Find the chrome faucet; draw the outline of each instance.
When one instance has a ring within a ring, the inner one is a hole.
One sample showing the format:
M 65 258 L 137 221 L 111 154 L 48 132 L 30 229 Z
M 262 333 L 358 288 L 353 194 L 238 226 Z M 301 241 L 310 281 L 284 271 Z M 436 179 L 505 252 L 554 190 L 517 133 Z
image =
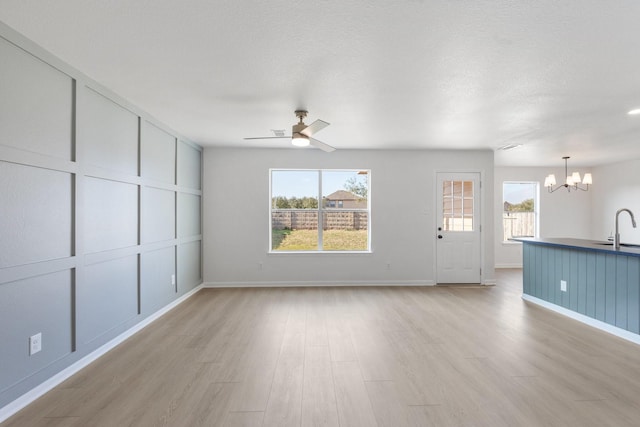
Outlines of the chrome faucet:
M 636 222 L 633 214 L 630 209 L 625 208 L 621 208 L 616 212 L 615 219 L 615 235 L 614 246 L 616 250 L 620 249 L 620 241 L 619 226 L 618 222 L 619 214 L 624 211 L 628 212 L 631 218 L 632 224 L 633 227 L 636 228 Z

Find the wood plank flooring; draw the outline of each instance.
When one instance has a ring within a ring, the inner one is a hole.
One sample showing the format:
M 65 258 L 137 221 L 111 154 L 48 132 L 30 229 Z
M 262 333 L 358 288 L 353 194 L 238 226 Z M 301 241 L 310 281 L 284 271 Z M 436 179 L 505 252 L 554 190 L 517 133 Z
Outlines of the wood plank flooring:
M 8 426 L 367 426 L 640 426 L 640 347 L 521 300 L 521 270 L 498 270 L 496 287 L 412 287 L 225 289 L 205 289 L 2 424 Z

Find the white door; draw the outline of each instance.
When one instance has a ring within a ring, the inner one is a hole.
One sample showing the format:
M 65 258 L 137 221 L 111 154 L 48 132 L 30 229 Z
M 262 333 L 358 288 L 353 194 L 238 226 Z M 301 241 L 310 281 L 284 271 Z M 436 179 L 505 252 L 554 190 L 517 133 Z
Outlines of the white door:
M 437 283 L 480 283 L 480 255 L 481 251 L 480 238 L 480 173 L 437 173 L 437 201 L 436 243 Z

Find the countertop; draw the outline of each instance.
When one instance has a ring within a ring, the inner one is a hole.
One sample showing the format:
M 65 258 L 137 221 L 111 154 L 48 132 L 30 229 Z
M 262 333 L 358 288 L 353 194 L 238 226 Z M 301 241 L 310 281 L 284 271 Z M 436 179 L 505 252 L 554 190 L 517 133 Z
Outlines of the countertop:
M 538 245 L 558 247 L 572 249 L 580 249 L 590 251 L 601 252 L 611 254 L 640 257 L 640 245 L 631 246 L 621 246 L 619 250 L 614 249 L 612 242 L 593 240 L 569 238 L 526 238 L 513 238 L 509 240 Z M 624 245 L 625 241 L 621 244 Z

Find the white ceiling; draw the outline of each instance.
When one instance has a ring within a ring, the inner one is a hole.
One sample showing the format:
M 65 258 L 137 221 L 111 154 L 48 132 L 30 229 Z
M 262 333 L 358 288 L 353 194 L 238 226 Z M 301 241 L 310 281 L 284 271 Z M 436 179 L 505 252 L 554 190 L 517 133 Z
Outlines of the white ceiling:
M 295 108 L 309 109 L 307 124 L 320 117 L 332 124 L 316 137 L 340 149 L 495 149 L 507 144 L 525 144 L 513 150 L 496 152 L 496 165 L 562 165 L 561 156 L 570 155 L 572 165 L 595 165 L 640 157 L 640 117 L 625 114 L 631 109 L 640 107 L 640 2 L 633 0 L 538 0 L 534 1 L 444 0 L 310 0 L 306 1 L 180 0 L 0 0 L 0 20 L 190 139 L 205 146 L 288 146 L 287 141 L 244 141 L 242 137 L 268 135 L 271 129 L 291 129 Z

